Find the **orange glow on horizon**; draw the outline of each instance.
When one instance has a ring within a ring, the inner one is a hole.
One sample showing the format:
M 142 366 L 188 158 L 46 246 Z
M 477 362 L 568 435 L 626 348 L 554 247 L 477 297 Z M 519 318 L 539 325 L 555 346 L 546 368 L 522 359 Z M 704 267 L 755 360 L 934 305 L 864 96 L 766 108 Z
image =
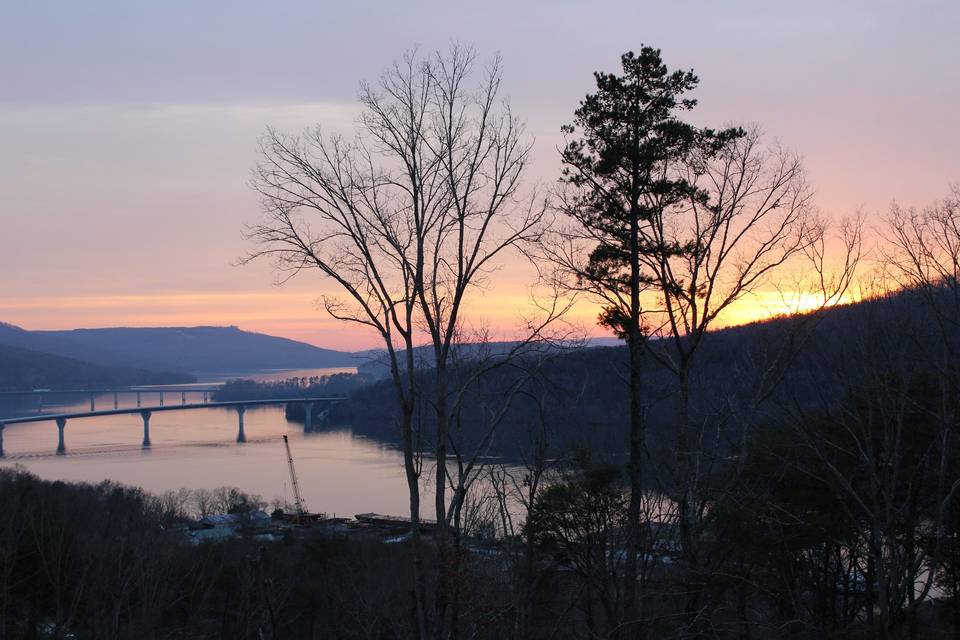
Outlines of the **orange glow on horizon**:
M 149 295 L 42 296 L 0 301 L 0 320 L 31 330 L 61 330 L 74 328 L 184 326 L 238 326 L 244 330 L 260 332 L 303 341 L 320 347 L 347 351 L 379 347 L 379 338 L 369 330 L 330 318 L 316 303 L 318 296 L 300 291 L 276 289 L 267 291 L 204 292 L 166 292 Z M 464 311 L 468 331 L 487 330 L 495 340 L 510 340 L 521 334 L 523 317 L 534 317 L 536 309 L 528 295 L 485 292 L 471 301 Z M 815 309 L 822 305 L 820 297 L 797 292 L 757 291 L 735 302 L 717 318 L 713 328 L 722 328 Z M 569 312 L 564 320 L 590 337 L 611 337 L 610 333 L 595 323 L 601 307 L 597 304 L 582 299 Z M 853 301 L 849 295 L 840 302 Z

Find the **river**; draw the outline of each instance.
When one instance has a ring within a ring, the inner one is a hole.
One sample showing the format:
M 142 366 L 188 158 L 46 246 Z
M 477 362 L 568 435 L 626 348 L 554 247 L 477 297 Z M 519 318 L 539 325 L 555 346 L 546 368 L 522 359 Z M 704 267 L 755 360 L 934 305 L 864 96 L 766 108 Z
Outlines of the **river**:
M 58 431 L 53 421 L 7 425 L 4 435 L 5 459 L 0 460 L 3 467 L 18 464 L 42 478 L 90 482 L 111 480 L 157 493 L 183 487 L 194 489 L 234 486 L 270 502 L 274 499 L 293 500 L 282 435 L 288 435 L 304 500 L 309 510 L 347 516 L 367 512 L 401 515 L 408 513 L 408 499 L 400 452 L 394 446 L 355 435 L 348 425 L 336 425 L 306 434 L 301 423 L 286 421 L 283 406 L 249 407 L 245 414 L 246 444 L 236 444 L 237 414 L 232 408 L 215 408 L 154 413 L 150 421 L 151 449 L 141 449 L 142 419 L 135 414 L 69 420 L 65 430 L 66 455 L 55 455 Z M 205 376 L 199 379 L 208 385 L 232 376 L 271 381 L 293 376 L 323 375 L 345 370 L 319 369 Z M 45 411 L 89 411 L 89 399 L 77 403 L 54 406 L 47 400 Z M 95 399 L 98 408 L 113 408 L 113 394 Z M 137 406 L 134 395 L 121 396 L 120 408 Z M 181 402 L 179 393 L 167 393 L 167 405 Z M 202 402 L 202 393 L 188 393 L 187 402 Z M 144 406 L 157 404 L 155 395 L 144 395 Z M 433 499 L 426 486 L 422 504 L 432 505 Z

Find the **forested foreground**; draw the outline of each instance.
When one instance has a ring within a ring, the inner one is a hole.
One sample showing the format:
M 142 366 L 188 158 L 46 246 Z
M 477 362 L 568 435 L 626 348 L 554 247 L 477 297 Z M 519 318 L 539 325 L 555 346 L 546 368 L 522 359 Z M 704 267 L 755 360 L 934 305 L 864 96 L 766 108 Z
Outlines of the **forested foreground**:
M 942 377 L 919 372 L 907 376 L 881 375 L 850 389 L 832 411 L 806 412 L 802 420 L 763 425 L 745 441 L 741 454 L 716 465 L 702 477 L 704 495 L 693 559 L 686 555 L 675 502 L 654 491 L 645 496 L 638 589 L 639 616 L 623 634 L 625 521 L 629 500 L 624 467 L 573 449 L 559 459 L 530 460 L 527 468 L 489 466 L 486 488 L 469 501 L 455 539 L 458 566 L 452 581 L 440 588 L 436 570 L 426 570 L 428 592 L 444 594 L 454 602 L 453 638 L 707 637 L 734 638 L 794 638 L 957 637 L 960 626 L 960 502 L 943 479 L 958 476 L 959 445 L 944 432 L 942 418 L 957 411 L 956 396 L 944 397 Z M 416 634 L 415 603 L 409 582 L 410 538 L 358 535 L 322 527 L 291 530 L 283 539 L 267 542 L 248 536 L 191 546 L 183 534 L 183 524 L 203 514 L 249 511 L 263 504 L 236 491 L 169 493 L 160 497 L 111 483 L 80 485 L 44 481 L 10 468 L 0 475 L 0 638 L 406 638 Z M 437 550 L 429 535 L 425 541 L 427 567 L 436 567 Z

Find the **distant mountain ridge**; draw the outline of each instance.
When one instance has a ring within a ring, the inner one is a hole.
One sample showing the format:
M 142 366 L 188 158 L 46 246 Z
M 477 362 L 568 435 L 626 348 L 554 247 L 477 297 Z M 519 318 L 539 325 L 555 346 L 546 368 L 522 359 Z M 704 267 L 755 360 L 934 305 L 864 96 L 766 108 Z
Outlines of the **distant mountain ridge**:
M 354 354 L 321 348 L 298 341 L 242 330 L 235 326 L 225 327 L 200 326 L 186 327 L 129 328 L 125 327 L 50 331 L 31 331 L 0 322 L 0 345 L 49 354 L 103 366 L 165 371 L 181 371 L 193 373 L 266 370 L 272 369 L 319 368 L 356 366 Z

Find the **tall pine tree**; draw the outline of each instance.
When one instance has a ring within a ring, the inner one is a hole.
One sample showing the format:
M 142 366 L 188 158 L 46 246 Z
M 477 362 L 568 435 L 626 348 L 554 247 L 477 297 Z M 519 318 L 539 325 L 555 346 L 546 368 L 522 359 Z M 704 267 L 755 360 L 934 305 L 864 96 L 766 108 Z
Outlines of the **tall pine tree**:
M 644 46 L 637 55 L 630 51 L 622 56 L 622 75 L 595 72 L 596 92 L 586 96 L 575 113 L 574 123 L 563 128 L 569 139 L 562 152 L 564 193 L 563 209 L 594 244 L 588 259 L 573 270 L 580 287 L 600 296 L 605 302 L 599 321 L 626 341 L 629 350 L 631 411 L 629 480 L 630 498 L 628 509 L 623 621 L 621 628 L 630 637 L 637 631 L 637 558 L 641 545 L 641 513 L 644 485 L 642 470 L 644 435 L 641 371 L 647 334 L 640 295 L 658 283 L 642 270 L 642 255 L 666 261 L 690 249 L 682 246 L 653 246 L 643 238 L 662 234 L 641 233 L 644 226 L 661 223 L 670 208 L 694 199 L 707 199 L 676 168 L 697 150 L 699 157 L 742 133 L 738 128 L 720 132 L 698 128 L 679 119 L 678 115 L 695 107 L 697 101 L 685 96 L 699 84 L 693 71 L 669 71 L 662 60 L 660 50 Z

